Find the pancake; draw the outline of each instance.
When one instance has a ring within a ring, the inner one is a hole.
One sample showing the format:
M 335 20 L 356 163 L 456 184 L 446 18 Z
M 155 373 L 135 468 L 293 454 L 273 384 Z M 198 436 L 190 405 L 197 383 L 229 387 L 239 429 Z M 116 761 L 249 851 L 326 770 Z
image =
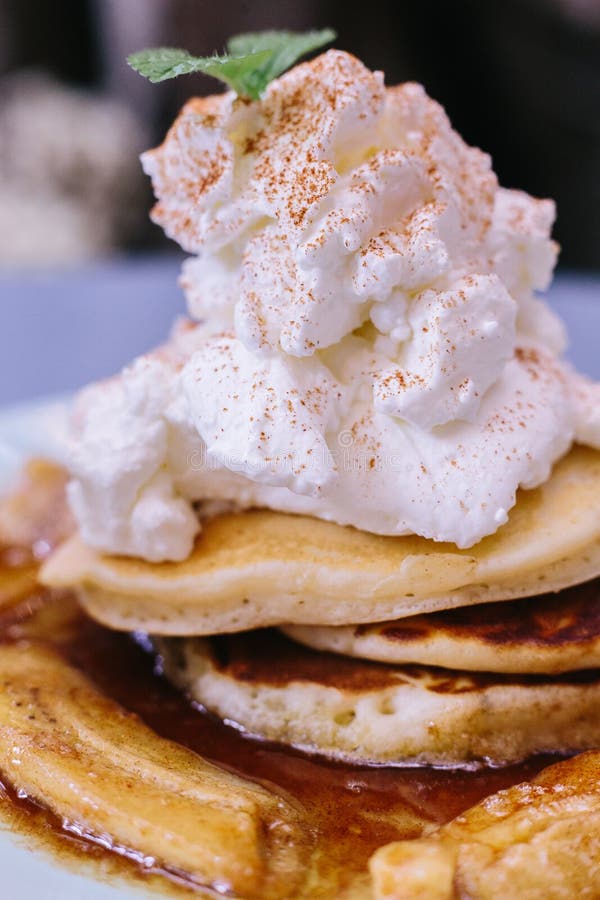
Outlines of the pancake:
M 458 896 L 481 900 L 565 900 L 576 897 L 598 897 L 600 893 L 600 752 L 590 752 L 546 768 L 533 781 L 521 783 L 492 795 L 423 839 L 394 842 L 379 849 L 370 860 L 370 869 L 373 881 L 373 900 L 446 900 Z
M 569 671 L 600 667 L 600 578 L 565 590 L 558 593 L 496 603 L 492 609 L 480 605 L 376 624 L 340 627 L 288 626 L 282 630 L 295 640 L 313 648 L 391 664 L 419 664 L 486 672 L 555 674 Z
M 133 558 L 105 556 L 86 547 L 78 535 L 70 539 L 44 564 L 41 581 L 53 587 L 76 587 L 82 605 L 91 616 L 111 628 L 169 635 L 205 635 L 282 624 L 342 625 L 383 621 L 440 610 L 555 591 L 600 575 L 600 452 L 576 446 L 556 467 L 550 480 L 534 491 L 522 491 L 506 525 L 468 551 L 415 536 L 387 538 L 311 518 L 258 510 L 221 515 L 206 522 L 190 557 L 183 562 L 154 564 Z
M 340 760 L 366 764 L 434 765 L 466 768 L 485 761 L 500 765 L 514 762 L 537 752 L 574 752 L 598 746 L 600 740 L 600 672 L 594 671 L 553 677 L 488 675 L 413 666 L 396 667 L 324 653 L 300 646 L 273 629 L 237 635 L 223 635 L 210 639 L 155 639 L 166 675 L 194 700 L 226 721 L 253 735 Z

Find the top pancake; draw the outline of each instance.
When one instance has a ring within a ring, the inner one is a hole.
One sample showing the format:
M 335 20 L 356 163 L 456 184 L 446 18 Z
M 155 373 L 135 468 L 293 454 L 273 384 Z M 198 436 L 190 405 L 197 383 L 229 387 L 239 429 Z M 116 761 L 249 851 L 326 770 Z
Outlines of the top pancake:
M 85 546 L 78 535 L 68 541 L 48 561 L 42 571 L 42 582 L 56 587 L 77 587 L 82 603 L 92 616 L 112 628 L 170 635 L 203 635 L 280 624 L 340 625 L 383 621 L 456 607 L 556 591 L 600 575 L 600 452 L 577 446 L 555 468 L 551 479 L 535 491 L 522 491 L 506 525 L 468 551 L 415 536 L 383 537 L 311 518 L 258 510 L 219 516 L 205 523 L 191 556 L 183 562 L 154 564 L 138 559 L 102 555 Z

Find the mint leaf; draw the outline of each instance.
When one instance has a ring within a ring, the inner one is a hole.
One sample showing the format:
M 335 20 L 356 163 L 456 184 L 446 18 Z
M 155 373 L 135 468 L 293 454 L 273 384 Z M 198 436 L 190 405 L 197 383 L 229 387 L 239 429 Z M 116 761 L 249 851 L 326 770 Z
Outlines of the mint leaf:
M 269 82 L 284 72 L 303 56 L 335 40 L 336 32 L 330 28 L 299 33 L 288 31 L 267 31 L 243 34 L 231 38 L 227 45 L 228 52 L 235 56 L 255 54 L 268 49 L 271 53 L 270 58 L 256 68 L 253 78 L 260 87 L 259 94 L 263 93 Z
M 244 84 L 247 75 L 268 62 L 271 56 L 270 51 L 262 51 L 238 57 L 228 55 L 205 57 L 195 57 L 185 50 L 176 48 L 164 47 L 145 50 L 131 55 L 127 59 L 130 66 L 140 74 L 149 79 L 153 84 L 183 75 L 199 72 L 213 76 L 223 81 L 236 91 L 239 84 Z
M 331 28 L 303 33 L 284 31 L 267 31 L 235 36 L 228 42 L 226 54 L 197 58 L 184 49 L 165 47 L 144 50 L 129 56 L 127 61 L 133 69 L 154 83 L 184 75 L 199 72 L 215 77 L 224 82 L 239 95 L 258 100 L 270 82 L 292 65 L 302 56 L 335 39 L 335 33 Z

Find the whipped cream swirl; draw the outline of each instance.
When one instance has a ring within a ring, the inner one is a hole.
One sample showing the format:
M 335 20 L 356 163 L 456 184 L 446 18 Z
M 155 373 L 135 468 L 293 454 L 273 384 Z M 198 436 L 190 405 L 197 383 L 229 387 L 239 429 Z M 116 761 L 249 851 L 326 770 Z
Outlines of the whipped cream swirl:
M 158 199 L 152 216 L 190 255 L 181 274 L 191 321 L 180 325 L 165 348 L 135 363 L 117 379 L 83 392 L 73 441 L 71 501 L 85 541 L 105 551 L 137 555 L 154 561 L 186 558 L 200 525 L 195 502 L 214 500 L 307 514 L 383 534 L 414 533 L 467 548 L 505 523 L 519 487 L 532 488 L 548 478 L 553 464 L 576 439 L 600 446 L 599 388 L 572 372 L 560 357 L 566 343 L 562 325 L 535 293 L 548 287 L 558 250 L 549 236 L 554 217 L 553 203 L 499 187 L 488 156 L 464 143 L 441 109 L 416 83 L 385 88 L 383 78 L 346 53 L 331 51 L 272 82 L 261 102 L 247 102 L 230 93 L 188 102 L 162 145 L 141 157 Z

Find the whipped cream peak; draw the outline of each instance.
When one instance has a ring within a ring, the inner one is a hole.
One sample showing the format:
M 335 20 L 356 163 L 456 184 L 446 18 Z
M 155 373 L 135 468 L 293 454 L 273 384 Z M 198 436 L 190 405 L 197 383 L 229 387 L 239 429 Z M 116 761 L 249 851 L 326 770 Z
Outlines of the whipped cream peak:
M 158 199 L 152 217 L 192 255 L 183 266 L 182 279 L 191 321 L 178 325 L 166 346 L 125 370 L 119 378 L 85 392 L 80 403 L 80 425 L 74 440 L 71 500 L 85 540 L 100 549 L 158 559 L 184 559 L 199 527 L 196 504 L 254 506 L 310 515 L 382 534 L 415 534 L 468 547 L 504 524 L 520 487 L 532 488 L 549 478 L 553 463 L 578 439 L 600 447 L 599 387 L 577 375 L 561 358 L 566 342 L 563 325 L 535 293 L 549 285 L 558 249 L 550 237 L 555 205 L 499 186 L 488 155 L 467 145 L 452 127 L 442 108 L 414 83 L 385 88 L 383 77 L 346 52 L 330 51 L 272 81 L 261 101 L 244 101 L 229 93 L 188 102 L 160 147 L 141 157 Z
M 427 290 L 414 298 L 407 318 L 413 339 L 401 343 L 396 364 L 375 374 L 373 389 L 375 409 L 427 429 L 456 420 L 474 421 L 486 391 L 496 382 L 513 353 L 515 338 L 516 305 L 497 275 L 474 275 L 460 279 L 447 291 Z
M 73 477 L 68 488 L 69 499 L 85 542 L 104 551 L 147 558 L 151 561 L 185 558 L 190 552 L 195 534 L 199 529 L 198 519 L 189 503 L 177 493 L 166 463 L 170 437 L 165 414 L 173 400 L 173 380 L 165 378 L 166 371 L 174 371 L 170 355 L 154 358 L 142 358 L 124 371 L 121 377 L 91 387 L 81 393 L 76 406 L 70 452 L 70 469 Z
M 341 390 L 329 370 L 319 362 L 306 368 L 293 358 L 277 355 L 267 358 L 251 354 L 242 342 L 230 333 L 212 336 L 190 359 L 182 374 L 181 385 L 195 424 L 205 443 L 207 454 L 230 470 L 252 471 L 254 482 L 287 487 L 297 493 L 318 496 L 335 471 L 335 463 L 324 436 L 337 425 L 336 408 L 341 400 Z M 236 385 L 232 392 L 231 370 L 236 372 Z
M 497 185 L 488 156 L 466 145 L 452 129 L 444 112 L 419 86 L 410 84 L 385 90 L 382 73 L 372 73 L 351 55 L 332 50 L 310 63 L 302 64 L 271 84 L 264 99 L 256 104 L 234 99 L 231 94 L 187 104 L 163 146 L 142 156 L 145 171 L 151 175 L 159 199 L 152 217 L 188 251 L 198 254 L 182 280 L 193 318 L 214 317 L 214 293 L 208 289 L 215 286 L 223 324 L 235 323 L 237 333 L 252 352 L 280 350 L 295 356 L 309 356 L 341 339 L 368 319 L 371 303 L 386 302 L 397 284 L 416 291 L 446 274 L 454 262 L 465 262 L 489 228 Z

